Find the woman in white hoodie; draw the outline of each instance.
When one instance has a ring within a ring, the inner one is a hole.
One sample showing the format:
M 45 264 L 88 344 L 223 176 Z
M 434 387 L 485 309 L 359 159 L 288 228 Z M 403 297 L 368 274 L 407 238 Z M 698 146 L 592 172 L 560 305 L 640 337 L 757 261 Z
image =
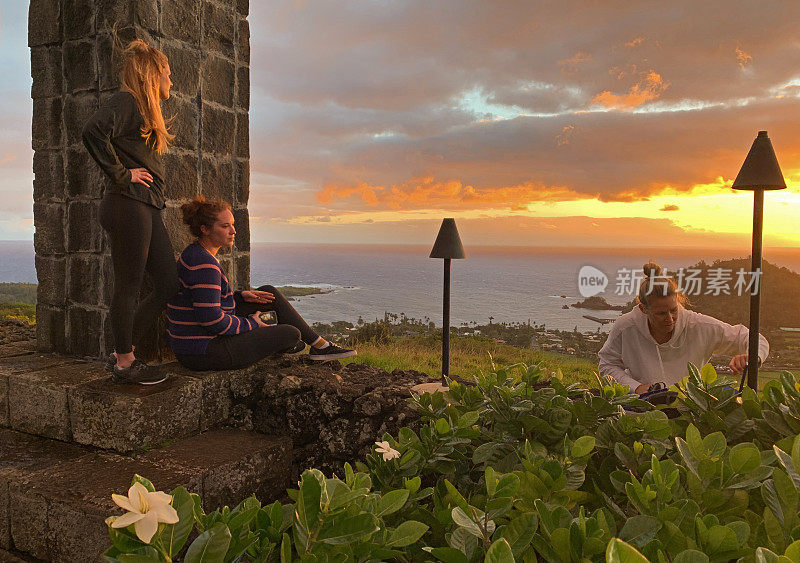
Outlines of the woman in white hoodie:
M 661 267 L 651 261 L 644 266 L 645 279 L 641 282 L 638 294 L 638 305 L 631 311 L 620 316 L 615 322 L 604 345 L 598 354 L 600 374 L 612 376 L 617 382 L 628 385 L 632 391 L 640 394 L 649 391 L 654 384 L 662 383 L 669 387 L 687 375 L 687 366 L 689 362 L 699 367 L 705 364 L 714 353 L 732 355 L 730 366 L 735 374 L 741 373 L 748 361 L 749 330 L 743 325 L 733 326 L 715 318 L 685 309 L 686 298 L 673 280 L 663 276 Z M 759 335 L 759 364 L 767 358 L 770 346 L 763 335 Z

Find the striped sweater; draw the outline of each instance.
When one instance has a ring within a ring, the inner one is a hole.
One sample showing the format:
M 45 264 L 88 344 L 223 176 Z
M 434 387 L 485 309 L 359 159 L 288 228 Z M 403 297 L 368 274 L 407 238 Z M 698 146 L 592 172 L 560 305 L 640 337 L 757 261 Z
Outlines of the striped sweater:
M 214 337 L 221 335 L 233 335 L 249 331 L 257 326 L 256 322 L 248 317 L 241 317 L 234 314 L 235 307 L 234 294 L 221 268 L 219 261 L 198 243 L 193 243 L 184 250 L 177 263 L 177 271 L 181 286 L 179 292 L 167 305 L 167 332 L 169 345 L 176 354 L 204 354 L 208 344 Z

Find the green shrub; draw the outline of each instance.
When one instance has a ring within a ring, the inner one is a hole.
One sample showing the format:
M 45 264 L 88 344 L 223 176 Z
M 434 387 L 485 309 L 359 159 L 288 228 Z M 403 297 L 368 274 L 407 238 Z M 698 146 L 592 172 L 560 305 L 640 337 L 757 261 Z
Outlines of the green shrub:
M 738 399 L 731 380 L 718 376 L 711 367 L 693 368 L 679 387 L 676 403 L 656 410 L 614 381 L 598 379 L 598 390 L 589 390 L 555 379 L 543 381 L 541 368 L 518 365 L 482 376 L 474 387 L 453 383 L 448 393 L 412 397 L 411 402 L 422 417 L 418 426 L 380 437 L 377 449 L 353 467 L 346 463 L 341 476 L 327 477 L 314 468 L 303 472 L 298 489 L 290 491 L 291 502 L 263 506 L 255 498 L 205 514 L 197 496 L 177 488 L 172 501 L 181 520 L 176 524 L 162 524 L 148 547 L 128 529 L 110 529 L 112 544 L 105 556 L 111 561 L 164 561 L 178 554 L 193 526 L 199 535 L 186 552 L 185 561 L 498 561 L 800 561 L 800 384 L 787 372 L 758 394 L 748 390 Z M 668 419 L 665 408 L 678 415 Z
M 36 318 L 36 305 L 21 302 L 13 303 L 8 303 L 0 302 L 0 320 L 7 319 L 14 319 L 24 321 L 30 324 L 35 324 Z

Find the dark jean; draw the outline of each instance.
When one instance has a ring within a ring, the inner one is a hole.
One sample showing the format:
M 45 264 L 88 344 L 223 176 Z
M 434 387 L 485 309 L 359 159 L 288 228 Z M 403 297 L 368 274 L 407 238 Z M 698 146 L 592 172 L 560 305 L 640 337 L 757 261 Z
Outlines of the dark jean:
M 279 324 L 263 327 L 259 327 L 237 335 L 224 335 L 213 338 L 209 343 L 204 354 L 176 354 L 178 361 L 185 367 L 194 371 L 222 370 L 239 369 L 249 366 L 266 357 L 292 348 L 301 340 L 310 345 L 320 337 L 302 318 L 283 295 L 274 286 L 266 285 L 257 290 L 271 292 L 276 299 L 270 304 L 247 303 L 236 293 L 235 298 L 236 303 L 235 312 L 236 316 L 250 316 L 256 312 L 275 311 Z
M 129 353 L 148 331 L 152 330 L 158 317 L 168 302 L 178 291 L 178 280 L 173 249 L 159 209 L 120 194 L 106 193 L 99 207 L 99 222 L 109 236 L 114 276 L 114 290 L 110 308 L 111 323 L 115 350 L 120 353 Z M 153 282 L 154 290 L 136 306 L 145 271 Z

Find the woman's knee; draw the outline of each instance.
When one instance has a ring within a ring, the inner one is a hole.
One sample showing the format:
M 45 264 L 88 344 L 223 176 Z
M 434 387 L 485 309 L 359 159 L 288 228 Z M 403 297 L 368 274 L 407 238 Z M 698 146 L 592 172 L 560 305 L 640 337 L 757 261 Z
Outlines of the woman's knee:
M 295 327 L 291 325 L 286 324 L 277 325 L 281 330 L 281 334 L 286 340 L 290 345 L 296 343 L 300 341 L 302 337 L 300 330 Z
M 279 290 L 273 286 L 271 285 L 265 285 L 258 287 L 257 290 L 262 291 L 264 291 L 275 294 L 280 294 Z

